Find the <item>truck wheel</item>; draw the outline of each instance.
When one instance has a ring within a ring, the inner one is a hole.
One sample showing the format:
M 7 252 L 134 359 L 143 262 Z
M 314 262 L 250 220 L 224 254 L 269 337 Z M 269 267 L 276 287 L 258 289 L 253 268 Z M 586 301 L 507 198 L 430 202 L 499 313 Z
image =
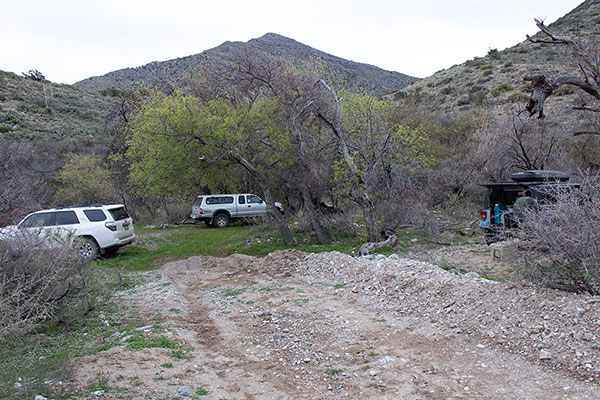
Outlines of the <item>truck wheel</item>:
M 89 237 L 84 237 L 82 242 L 79 248 L 79 253 L 81 257 L 87 260 L 92 260 L 96 259 L 99 255 L 99 247 L 97 243 L 93 238 Z
M 228 226 L 230 221 L 228 215 L 223 213 L 219 213 L 214 217 L 213 224 L 216 228 L 224 228 Z

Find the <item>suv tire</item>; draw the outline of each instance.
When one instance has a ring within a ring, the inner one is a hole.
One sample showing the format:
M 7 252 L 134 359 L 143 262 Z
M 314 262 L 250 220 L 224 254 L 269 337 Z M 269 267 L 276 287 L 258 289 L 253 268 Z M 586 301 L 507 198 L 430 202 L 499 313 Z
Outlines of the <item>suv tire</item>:
M 230 221 L 230 220 L 227 214 L 223 213 L 219 213 L 214 217 L 213 224 L 216 228 L 224 228 L 228 226 Z
M 99 256 L 99 247 L 95 239 L 91 237 L 84 237 L 82 242 L 79 248 L 79 252 L 83 259 L 93 260 Z

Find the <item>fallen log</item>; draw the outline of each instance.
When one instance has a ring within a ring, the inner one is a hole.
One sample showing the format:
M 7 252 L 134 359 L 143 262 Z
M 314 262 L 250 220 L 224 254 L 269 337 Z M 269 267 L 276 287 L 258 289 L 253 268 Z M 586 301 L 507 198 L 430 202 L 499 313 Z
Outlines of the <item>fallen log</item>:
M 372 252 L 380 249 L 384 247 L 390 247 L 394 246 L 397 240 L 397 236 L 393 232 L 385 231 L 387 237 L 384 241 L 376 242 L 369 242 L 365 243 L 360 247 L 358 256 L 365 256 Z

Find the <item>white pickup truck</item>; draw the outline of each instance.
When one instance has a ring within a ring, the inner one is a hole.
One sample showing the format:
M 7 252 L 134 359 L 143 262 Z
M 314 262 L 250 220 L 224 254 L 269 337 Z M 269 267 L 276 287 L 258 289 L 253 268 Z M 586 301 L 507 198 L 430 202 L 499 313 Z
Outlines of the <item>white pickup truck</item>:
M 263 216 L 267 215 L 266 203 L 259 197 L 253 194 L 223 194 L 219 195 L 201 195 L 197 197 L 193 204 L 190 216 L 192 219 L 204 221 L 206 225 L 222 228 L 227 227 L 231 221 L 239 218 L 250 217 Z M 280 202 L 274 203 L 280 212 L 285 212 Z

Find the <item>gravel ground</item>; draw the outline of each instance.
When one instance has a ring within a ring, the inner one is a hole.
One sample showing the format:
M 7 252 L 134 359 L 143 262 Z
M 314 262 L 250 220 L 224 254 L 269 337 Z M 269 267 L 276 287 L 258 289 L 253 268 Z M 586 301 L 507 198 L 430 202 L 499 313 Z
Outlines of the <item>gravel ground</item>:
M 310 255 L 294 251 L 283 251 L 261 258 L 239 255 L 222 258 L 196 257 L 164 265 L 161 270 L 143 274 L 146 282 L 127 292 L 121 300 L 136 308 L 143 318 L 161 322 L 144 330 L 149 335 L 168 335 L 186 345 L 186 356 L 174 359 L 169 349 L 126 350 L 122 345 L 82 359 L 75 369 L 83 387 L 101 372 L 113 390 L 89 397 L 113 399 L 131 398 L 162 399 L 184 398 L 255 399 L 598 399 L 600 363 L 600 299 L 515 284 L 496 282 L 449 272 L 425 262 L 391 256 L 352 257 L 336 252 Z

